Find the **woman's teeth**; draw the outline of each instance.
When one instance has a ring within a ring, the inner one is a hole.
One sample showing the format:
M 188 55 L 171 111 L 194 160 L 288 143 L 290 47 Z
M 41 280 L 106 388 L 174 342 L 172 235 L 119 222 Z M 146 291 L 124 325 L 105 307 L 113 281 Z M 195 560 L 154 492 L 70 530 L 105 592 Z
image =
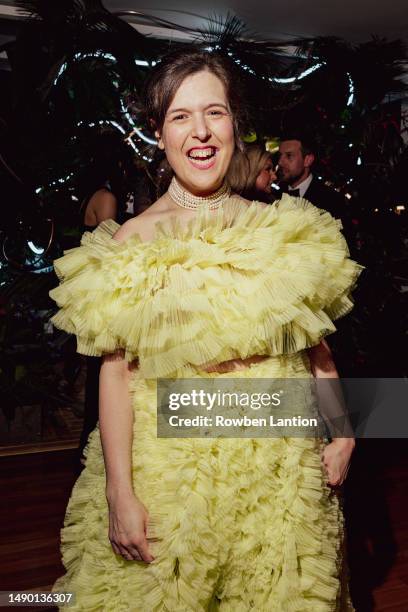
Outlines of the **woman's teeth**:
M 216 151 L 214 148 L 208 148 L 206 149 L 197 149 L 189 152 L 188 155 L 189 158 L 200 161 L 205 160 L 207 160 L 215 155 Z

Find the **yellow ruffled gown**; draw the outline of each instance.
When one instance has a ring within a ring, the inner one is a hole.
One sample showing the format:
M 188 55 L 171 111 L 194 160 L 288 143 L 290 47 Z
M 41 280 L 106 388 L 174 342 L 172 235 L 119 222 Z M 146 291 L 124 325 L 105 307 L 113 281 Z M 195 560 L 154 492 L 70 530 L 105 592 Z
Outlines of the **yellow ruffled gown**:
M 79 353 L 96 356 L 123 348 L 128 360 L 140 360 L 131 383 L 134 418 L 132 477 L 134 488 L 154 521 L 157 542 L 149 545 L 156 560 L 150 564 L 126 560 L 114 553 L 108 539 L 108 508 L 105 496 L 105 471 L 98 425 L 92 433 L 85 451 L 86 466 L 73 487 L 61 533 L 63 562 L 66 572 L 54 585 L 53 592 L 74 591 L 77 603 L 66 610 L 121 612 L 195 612 L 219 610 L 233 612 L 320 612 L 353 610 L 348 591 L 344 551 L 344 528 L 340 496 L 326 484 L 320 458 L 326 440 L 311 438 L 156 438 L 156 379 L 171 377 L 246 377 L 257 378 L 312 377 L 306 350 L 336 329 L 332 321 L 349 312 L 353 304 L 349 294 L 362 268 L 350 259 L 339 221 L 306 201 L 286 196 L 268 208 L 256 202 L 248 206 L 232 197 L 217 211 L 201 210 L 186 228 L 174 220 L 167 225 L 157 223 L 155 239 L 145 244 L 137 234 L 121 244 L 112 237 L 119 226 L 112 221 L 102 223 L 93 233 L 85 233 L 80 246 L 69 251 L 54 263 L 62 284 L 50 293 L 60 308 L 52 323 L 77 336 Z M 206 373 L 201 365 L 265 354 L 268 359 L 232 373 Z

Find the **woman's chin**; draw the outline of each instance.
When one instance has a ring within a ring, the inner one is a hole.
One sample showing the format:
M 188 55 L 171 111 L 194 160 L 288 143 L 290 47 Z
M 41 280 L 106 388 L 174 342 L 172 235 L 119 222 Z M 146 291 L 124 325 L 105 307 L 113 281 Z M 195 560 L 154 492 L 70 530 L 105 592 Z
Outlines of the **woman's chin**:
M 187 190 L 196 195 L 205 195 L 210 194 L 219 189 L 223 182 L 225 176 L 213 175 L 207 174 L 205 177 L 200 171 L 200 174 L 196 173 L 192 173 L 187 177 L 185 179 L 176 175 L 182 185 L 184 185 Z

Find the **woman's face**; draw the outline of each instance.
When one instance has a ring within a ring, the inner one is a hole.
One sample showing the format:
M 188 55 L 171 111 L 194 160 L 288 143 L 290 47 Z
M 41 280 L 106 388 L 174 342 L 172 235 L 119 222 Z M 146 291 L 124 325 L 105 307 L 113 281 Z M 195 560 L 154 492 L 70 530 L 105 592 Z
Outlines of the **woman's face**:
M 275 171 L 273 166 L 272 159 L 268 159 L 260 173 L 258 175 L 255 185 L 257 190 L 263 192 L 270 194 L 272 192 L 272 188 L 271 184 L 277 179 L 277 175 Z
M 167 111 L 161 133 L 156 134 L 159 140 L 159 147 L 165 151 L 168 161 L 181 185 L 195 195 L 208 196 L 222 185 L 235 148 L 235 141 L 232 117 L 223 83 L 211 72 L 204 70 L 187 77 L 181 84 Z

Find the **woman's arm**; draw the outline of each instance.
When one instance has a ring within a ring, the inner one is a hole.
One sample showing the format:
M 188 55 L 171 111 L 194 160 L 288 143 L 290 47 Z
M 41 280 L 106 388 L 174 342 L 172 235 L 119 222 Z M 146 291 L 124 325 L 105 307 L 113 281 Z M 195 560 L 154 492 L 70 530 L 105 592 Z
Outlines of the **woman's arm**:
M 99 425 L 106 472 L 106 496 L 109 507 L 109 539 L 116 554 L 120 554 L 128 560 L 142 560 L 149 563 L 154 559 L 149 551 L 147 541 L 148 512 L 134 492 L 132 482 L 132 460 L 133 414 L 129 390 L 130 377 L 132 368 L 124 358 L 122 351 L 104 357 L 100 374 Z
M 109 537 L 114 551 L 129 560 L 142 560 L 149 563 L 155 559 L 148 550 L 148 541 L 155 541 L 155 538 L 147 538 L 149 519 L 148 512 L 133 490 L 132 474 L 133 413 L 129 388 L 133 367 L 125 360 L 123 350 L 113 354 L 105 356 L 102 363 L 99 386 L 99 418 L 100 432 L 106 471 L 106 496 L 109 507 Z M 143 224 L 137 217 L 123 224 L 114 235 L 115 240 L 122 243 L 140 229 Z
M 319 345 L 313 347 L 308 350 L 309 357 L 313 375 L 320 378 L 339 378 L 331 350 L 326 341 L 327 340 L 322 340 Z
M 99 416 L 100 431 L 105 463 L 106 479 L 106 494 L 108 498 L 117 493 L 127 494 L 132 492 L 131 459 L 133 416 L 130 401 L 129 389 L 130 375 L 129 365 L 120 352 L 104 357 L 101 368 L 99 385 L 100 389 Z
M 349 470 L 351 455 L 355 447 L 355 441 L 350 432 L 350 437 L 333 437 L 333 441 L 326 446 L 322 454 L 322 462 L 326 468 L 328 476 L 328 484 L 335 486 L 340 486 L 344 481 Z M 312 372 L 315 378 L 320 379 L 339 379 L 338 373 L 335 365 L 332 353 L 326 341 L 324 339 L 320 344 L 308 350 L 309 358 Z M 320 385 L 322 397 L 318 399 L 324 403 L 332 402 L 338 404 L 338 396 L 334 393 L 333 384 L 328 383 L 324 385 Z M 348 423 L 347 414 L 341 411 L 333 416 L 334 419 L 339 418 L 344 423 Z M 327 414 L 322 414 L 323 418 L 329 413 L 330 415 L 331 406 L 326 409 L 321 410 Z M 344 424 L 343 429 L 349 431 Z M 319 385 L 317 385 L 318 389 L 319 394 Z
M 103 357 L 99 380 L 99 421 L 101 438 L 104 456 L 106 476 L 106 494 L 108 501 L 121 495 L 133 494 L 131 470 L 131 461 L 133 430 L 133 415 L 129 390 L 132 369 L 132 365 L 125 360 L 123 350 Z M 115 233 L 114 238 L 119 242 L 123 242 L 132 234 L 130 221 L 128 221 Z

